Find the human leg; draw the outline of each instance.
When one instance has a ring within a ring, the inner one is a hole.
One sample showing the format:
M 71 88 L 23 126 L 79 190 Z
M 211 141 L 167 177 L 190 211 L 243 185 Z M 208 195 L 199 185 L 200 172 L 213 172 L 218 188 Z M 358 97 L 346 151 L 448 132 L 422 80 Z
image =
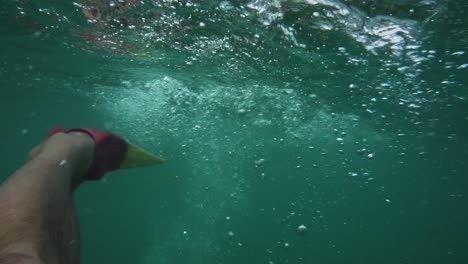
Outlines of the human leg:
M 3 258 L 12 263 L 21 263 L 74 264 L 79 263 L 79 242 L 78 229 L 72 199 L 73 190 L 80 184 L 93 159 L 94 141 L 85 134 L 72 132 L 68 134 L 60 133 L 53 136 L 32 153 L 30 160 L 0 186 L 0 264 Z

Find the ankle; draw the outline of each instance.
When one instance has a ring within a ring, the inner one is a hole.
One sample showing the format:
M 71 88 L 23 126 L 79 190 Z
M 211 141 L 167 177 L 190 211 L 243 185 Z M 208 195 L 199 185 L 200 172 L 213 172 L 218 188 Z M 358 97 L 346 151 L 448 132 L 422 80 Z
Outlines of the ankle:
M 94 141 L 91 137 L 84 133 L 78 132 L 72 132 L 68 134 L 62 133 L 55 134 L 42 144 L 31 159 L 31 161 L 45 165 L 49 167 L 61 167 L 70 169 L 74 179 L 76 178 L 81 179 L 90 167 L 94 157 Z

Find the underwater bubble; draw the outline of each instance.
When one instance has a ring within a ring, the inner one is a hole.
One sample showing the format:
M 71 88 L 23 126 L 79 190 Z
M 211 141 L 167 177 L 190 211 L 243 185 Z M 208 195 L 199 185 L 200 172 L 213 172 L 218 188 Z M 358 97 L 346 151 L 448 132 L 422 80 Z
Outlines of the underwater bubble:
M 225 10 L 229 10 L 233 8 L 234 8 L 229 1 L 221 1 L 219 4 L 219 8 Z
M 451 54 L 452 55 L 462 55 L 466 52 L 462 51 L 458 51 Z
M 262 159 L 255 160 L 255 165 L 259 166 L 263 164 L 265 161 L 265 159 L 261 158 Z
M 308 228 L 304 225 L 302 224 L 298 226 L 297 229 L 298 233 L 302 235 L 306 233 L 307 229 Z
M 245 115 L 247 112 L 248 111 L 244 109 L 240 109 L 236 112 L 240 115 Z

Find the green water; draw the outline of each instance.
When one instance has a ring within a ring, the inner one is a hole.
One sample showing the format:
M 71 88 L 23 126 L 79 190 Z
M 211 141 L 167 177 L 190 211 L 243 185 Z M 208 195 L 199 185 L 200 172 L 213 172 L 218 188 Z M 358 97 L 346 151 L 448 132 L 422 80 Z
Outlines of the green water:
M 468 263 L 468 162 L 468 109 L 467 4 L 465 0 L 385 1 L 287 0 L 185 1 L 149 0 L 119 15 L 119 21 L 88 22 L 81 9 L 88 2 L 3 0 L 0 15 L 0 116 L 2 121 L 0 157 L 0 180 L 4 179 L 22 164 L 28 151 L 43 139 L 49 128 L 57 124 L 67 127 L 91 126 L 113 131 L 167 159 L 168 163 L 158 167 L 114 172 L 101 181 L 84 184 L 76 193 L 82 240 L 82 263 L 266 263 L 383 263 Z M 297 230 L 302 224 L 308 228 L 304 234 Z

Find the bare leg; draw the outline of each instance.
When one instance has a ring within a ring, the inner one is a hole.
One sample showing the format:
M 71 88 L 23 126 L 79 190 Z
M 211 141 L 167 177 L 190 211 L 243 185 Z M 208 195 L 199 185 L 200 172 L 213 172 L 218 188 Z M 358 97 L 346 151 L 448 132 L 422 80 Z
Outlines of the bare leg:
M 68 134 L 58 133 L 32 152 L 29 161 L 0 186 L 0 264 L 8 263 L 55 264 L 79 264 L 79 239 L 77 223 L 72 198 L 73 191 L 81 182 L 93 159 L 94 141 L 84 133 L 72 133 Z

